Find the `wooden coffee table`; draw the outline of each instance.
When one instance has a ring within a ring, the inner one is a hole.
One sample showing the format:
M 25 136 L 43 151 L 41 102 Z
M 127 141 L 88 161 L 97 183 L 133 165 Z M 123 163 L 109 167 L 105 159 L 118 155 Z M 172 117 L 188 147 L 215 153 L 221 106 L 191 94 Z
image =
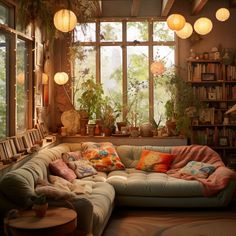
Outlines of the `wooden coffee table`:
M 23 211 L 19 213 L 19 217 L 14 219 L 5 220 L 5 228 L 7 232 L 7 236 L 63 236 L 72 234 L 75 230 L 77 225 L 77 215 L 75 211 L 71 209 L 60 207 L 56 208 L 49 208 L 45 216 L 43 217 L 36 217 L 34 211 L 32 210 L 27 211 Z

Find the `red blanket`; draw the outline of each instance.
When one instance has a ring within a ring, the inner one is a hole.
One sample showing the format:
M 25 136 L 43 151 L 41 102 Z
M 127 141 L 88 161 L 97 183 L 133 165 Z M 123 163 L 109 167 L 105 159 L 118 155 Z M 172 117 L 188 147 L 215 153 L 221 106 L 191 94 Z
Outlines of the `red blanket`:
M 173 177 L 189 180 L 197 180 L 202 183 L 204 188 L 204 192 L 203 192 L 205 196 L 211 196 L 215 194 L 221 190 L 226 187 L 230 179 L 234 179 L 236 182 L 236 173 L 230 169 L 225 166 L 220 157 L 218 153 L 206 146 L 196 145 L 192 145 L 188 146 L 177 146 L 172 149 L 172 154 L 177 155 L 173 162 L 167 174 Z M 191 176 L 180 173 L 179 170 L 186 165 L 190 161 L 198 161 L 210 164 L 215 166 L 216 170 L 206 179 L 199 178 L 195 176 Z

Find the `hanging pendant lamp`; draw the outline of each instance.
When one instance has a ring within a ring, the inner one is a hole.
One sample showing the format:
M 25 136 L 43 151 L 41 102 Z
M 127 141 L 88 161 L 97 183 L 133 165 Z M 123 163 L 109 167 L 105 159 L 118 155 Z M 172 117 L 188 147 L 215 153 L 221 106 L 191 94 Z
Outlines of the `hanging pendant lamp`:
M 213 24 L 212 24 L 211 20 L 205 17 L 203 17 L 199 18 L 199 19 L 195 21 L 194 25 L 194 29 L 197 33 L 201 35 L 205 35 L 209 33 L 212 29 L 213 28 Z
M 184 17 L 182 15 L 178 14 L 171 14 L 167 19 L 167 23 L 168 27 L 172 30 L 177 30 L 175 31 L 181 30 L 184 26 L 186 21 Z
M 193 28 L 191 24 L 187 22 L 186 21 L 184 28 L 183 27 L 180 31 L 176 31 L 177 36 L 183 39 L 187 39 L 188 38 L 192 35 L 193 31 Z
M 54 24 L 55 26 L 59 31 L 66 32 L 72 31 L 75 27 L 77 23 L 77 18 L 75 14 L 71 11 L 67 9 L 62 9 L 58 11 L 54 14 Z

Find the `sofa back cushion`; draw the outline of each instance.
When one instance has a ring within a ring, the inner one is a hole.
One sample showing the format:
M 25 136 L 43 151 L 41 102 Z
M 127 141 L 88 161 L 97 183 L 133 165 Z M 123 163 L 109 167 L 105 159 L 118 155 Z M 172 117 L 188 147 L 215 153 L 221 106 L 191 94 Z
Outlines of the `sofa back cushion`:
M 61 153 L 70 151 L 70 148 L 66 145 L 59 145 L 50 149 L 42 150 L 34 156 L 31 160 L 27 162 L 19 168 L 15 170 L 9 172 L 3 176 L 0 182 L 0 191 L 3 196 L 13 203 L 20 206 L 26 207 L 31 204 L 31 199 L 30 201 L 31 196 L 35 195 L 35 187 L 37 182 L 39 178 L 42 179 L 47 179 L 49 174 L 48 167 L 49 163 L 61 157 Z
M 116 147 L 117 152 L 120 158 L 122 163 L 124 164 L 126 168 L 135 168 L 137 165 L 139 161 L 141 156 L 142 150 L 147 149 L 145 150 L 150 150 L 162 152 L 167 153 L 171 153 L 171 147 L 167 146 L 139 146 L 125 145 L 121 145 Z

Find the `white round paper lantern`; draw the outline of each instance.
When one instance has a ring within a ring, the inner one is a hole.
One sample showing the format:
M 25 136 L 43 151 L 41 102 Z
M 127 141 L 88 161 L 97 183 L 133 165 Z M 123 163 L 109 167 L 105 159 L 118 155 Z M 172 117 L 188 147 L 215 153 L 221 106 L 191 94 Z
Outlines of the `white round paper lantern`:
M 69 79 L 69 77 L 67 73 L 63 72 L 58 72 L 54 75 L 54 79 L 55 83 L 57 83 L 59 85 L 63 85 L 67 83 Z
M 66 32 L 72 31 L 75 27 L 77 23 L 77 18 L 75 14 L 71 11 L 67 9 L 62 9 L 58 11 L 54 14 L 54 24 L 55 26 L 59 31 Z
M 197 33 L 201 35 L 205 35 L 209 33 L 212 29 L 213 28 L 213 24 L 212 24 L 211 20 L 205 17 L 203 17 L 199 18 L 199 19 L 195 21 L 194 25 L 194 29 Z
M 172 30 L 177 30 L 175 31 L 181 30 L 184 26 L 186 21 L 184 17 L 182 15 L 178 14 L 171 14 L 167 19 L 167 23 L 168 27 Z
M 217 20 L 222 21 L 222 22 L 227 20 L 230 16 L 230 13 L 228 9 L 226 8 L 221 8 L 216 11 L 216 15 L 215 15 L 217 19 Z
M 162 61 L 158 60 L 160 61 L 155 61 L 151 64 L 150 68 L 151 72 L 154 76 L 158 76 L 163 74 L 165 71 L 165 67 Z
M 183 39 L 187 39 L 188 38 L 192 35 L 193 29 L 192 25 L 190 23 L 186 22 L 184 28 L 180 29 L 182 30 L 176 31 L 177 36 Z

